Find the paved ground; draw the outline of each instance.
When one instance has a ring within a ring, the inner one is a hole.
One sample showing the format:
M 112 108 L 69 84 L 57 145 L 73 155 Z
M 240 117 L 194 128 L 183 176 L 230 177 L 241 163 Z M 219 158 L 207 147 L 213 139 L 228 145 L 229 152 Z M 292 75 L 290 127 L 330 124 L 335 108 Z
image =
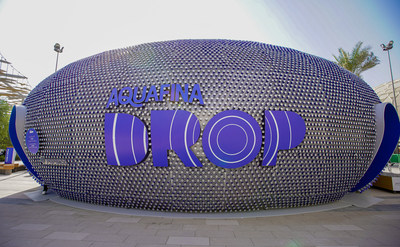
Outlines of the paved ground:
M 311 246 L 400 246 L 400 195 L 372 188 L 369 193 L 384 200 L 379 203 L 368 208 L 350 207 L 324 212 L 309 213 L 296 215 L 237 219 L 203 219 L 133 216 L 97 212 L 74 208 L 49 201 L 33 202 L 22 192 L 38 190 L 38 186 L 25 171 L 8 176 L 0 174 L 0 246 L 34 247 L 39 246 L 72 247 L 76 246 L 109 247 L 122 246 L 149 247 L 170 246 L 168 247 L 201 246 L 283 246 L 290 247 Z

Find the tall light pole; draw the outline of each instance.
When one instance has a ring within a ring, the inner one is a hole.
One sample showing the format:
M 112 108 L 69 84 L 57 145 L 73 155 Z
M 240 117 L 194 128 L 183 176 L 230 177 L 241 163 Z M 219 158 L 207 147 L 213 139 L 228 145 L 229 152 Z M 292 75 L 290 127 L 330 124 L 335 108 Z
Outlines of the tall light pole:
M 393 78 L 391 63 L 390 57 L 389 50 L 393 48 L 393 40 L 392 40 L 387 44 L 389 45 L 381 44 L 383 51 L 387 51 L 388 53 L 388 57 L 389 61 L 390 69 L 392 84 L 393 93 L 394 99 L 394 103 L 396 111 L 398 112 L 396 98 L 394 83 Z
M 54 51 L 58 52 L 57 53 L 56 64 L 55 68 L 55 72 L 57 71 L 58 61 L 59 53 L 62 53 L 64 48 L 63 46 L 62 49 L 59 43 L 56 43 L 54 46 Z

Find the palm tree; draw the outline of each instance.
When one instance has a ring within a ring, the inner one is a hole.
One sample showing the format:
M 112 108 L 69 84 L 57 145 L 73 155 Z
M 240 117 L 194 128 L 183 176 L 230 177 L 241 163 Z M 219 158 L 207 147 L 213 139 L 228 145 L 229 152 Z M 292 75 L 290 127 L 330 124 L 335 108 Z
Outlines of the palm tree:
M 333 55 L 336 61 L 335 63 L 351 72 L 360 77 L 360 75 L 362 72 L 374 67 L 375 66 L 380 63 L 380 60 L 375 56 L 373 52 L 370 51 L 372 47 L 366 47 L 362 48 L 363 41 L 362 43 L 361 41 L 356 44 L 351 53 L 344 51 L 341 47 L 339 50 L 339 56 Z

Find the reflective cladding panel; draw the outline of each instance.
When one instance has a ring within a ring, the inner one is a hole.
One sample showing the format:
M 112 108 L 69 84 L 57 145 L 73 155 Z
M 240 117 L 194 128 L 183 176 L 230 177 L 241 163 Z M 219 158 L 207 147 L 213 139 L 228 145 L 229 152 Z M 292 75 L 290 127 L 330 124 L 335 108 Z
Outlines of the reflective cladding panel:
M 253 42 L 221 40 L 180 40 L 146 44 L 106 52 L 78 61 L 63 68 L 40 83 L 30 94 L 24 104 L 27 108 L 26 129 L 33 128 L 38 132 L 40 144 L 39 152 L 35 154 L 27 152 L 33 166 L 47 184 L 59 195 L 69 199 L 110 206 L 168 211 L 204 212 L 240 211 L 308 206 L 331 202 L 339 199 L 353 187 L 366 171 L 375 144 L 374 105 L 380 102 L 372 89 L 361 80 L 329 61 L 291 49 Z M 275 166 L 262 166 L 264 143 L 263 139 L 260 153 L 247 165 L 234 169 L 225 169 L 211 163 L 205 155 L 202 145 L 202 135 L 191 148 L 203 167 L 186 167 L 174 151 L 168 151 L 169 167 L 155 167 L 153 163 L 151 139 L 149 135 L 149 154 L 140 164 L 129 166 L 117 166 L 107 164 L 104 129 L 106 113 L 130 114 L 141 120 L 147 129 L 147 133 L 151 133 L 151 111 L 182 110 L 193 113 L 199 121 L 202 133 L 210 119 L 219 113 L 228 110 L 238 110 L 247 113 L 257 121 L 264 137 L 264 111 L 291 111 L 301 116 L 305 123 L 306 131 L 304 139 L 296 148 L 279 151 Z M 137 108 L 127 104 L 106 108 L 112 88 L 156 86 L 163 84 L 200 85 L 205 105 L 180 101 L 151 101 Z

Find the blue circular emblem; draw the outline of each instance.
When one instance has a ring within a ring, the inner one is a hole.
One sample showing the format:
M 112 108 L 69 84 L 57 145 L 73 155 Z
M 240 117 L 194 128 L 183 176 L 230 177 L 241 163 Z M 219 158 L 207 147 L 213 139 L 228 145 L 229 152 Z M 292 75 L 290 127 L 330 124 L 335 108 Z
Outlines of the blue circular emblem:
M 38 135 L 35 129 L 31 128 L 28 131 L 27 130 L 25 142 L 26 140 L 26 145 L 29 151 L 34 154 L 38 152 L 39 148 L 39 140 Z
M 203 135 L 203 149 L 208 159 L 216 165 L 225 168 L 237 168 L 245 165 L 252 161 L 258 154 L 260 150 L 262 142 L 262 135 L 261 130 L 256 120 L 248 114 L 237 110 L 227 110 L 216 115 L 210 120 L 205 128 Z

